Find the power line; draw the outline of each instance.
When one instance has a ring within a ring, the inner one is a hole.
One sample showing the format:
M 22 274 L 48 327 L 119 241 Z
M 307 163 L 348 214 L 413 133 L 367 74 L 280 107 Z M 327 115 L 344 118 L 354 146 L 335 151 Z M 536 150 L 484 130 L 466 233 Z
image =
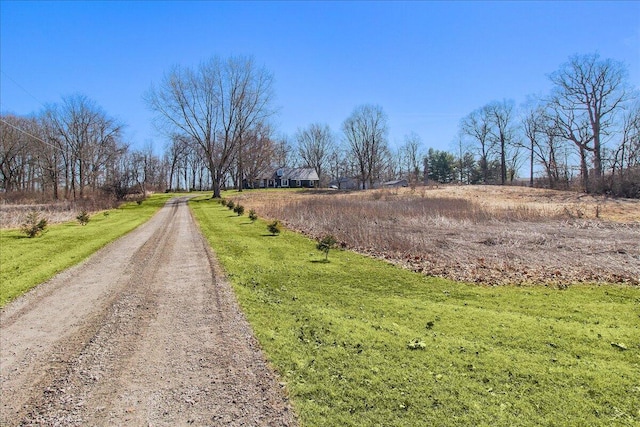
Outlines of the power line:
M 63 151 L 61 148 L 54 145 L 41 139 L 41 138 L 37 137 L 22 129 L 8 122 L 1 118 L 0 117 L 0 121 L 11 127 L 16 130 L 48 146 L 58 150 Z
M 21 85 L 4 71 L 5 70 L 0 70 L 1 75 L 2 74 L 27 94 L 35 100 L 42 106 L 44 107 L 44 103 L 41 101 L 28 91 Z
M 54 149 L 58 150 L 63 151 L 61 148 L 54 145 L 12 124 L 8 122 L 2 118 L 0 118 L 0 121 L 18 131 L 46 145 Z M 44 103 L 37 98 L 16 81 L 3 70 L 0 70 L 0 74 L 1 73 L 27 94 L 44 107 Z

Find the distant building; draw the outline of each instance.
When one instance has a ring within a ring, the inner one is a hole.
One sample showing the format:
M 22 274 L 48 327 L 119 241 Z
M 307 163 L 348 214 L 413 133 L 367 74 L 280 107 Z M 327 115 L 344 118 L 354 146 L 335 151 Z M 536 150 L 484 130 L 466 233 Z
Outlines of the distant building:
M 408 187 L 408 180 L 402 179 L 384 182 L 377 181 L 373 183 L 373 186 L 366 180 L 363 186 L 362 180 L 357 177 L 341 177 L 333 180 L 329 183 L 329 187 L 331 188 L 343 190 L 350 190 L 387 188 L 398 187 Z
M 357 178 L 347 177 L 343 177 L 333 180 L 329 183 L 329 187 L 342 190 L 356 190 L 360 188 L 360 182 Z
M 251 182 L 245 181 L 244 188 L 315 188 L 319 187 L 320 180 L 314 168 L 293 168 L 281 167 L 267 170 L 258 176 L 258 178 Z
M 400 180 L 395 180 L 384 182 L 382 185 L 383 188 L 389 188 L 408 187 L 408 180 L 404 179 L 398 179 Z

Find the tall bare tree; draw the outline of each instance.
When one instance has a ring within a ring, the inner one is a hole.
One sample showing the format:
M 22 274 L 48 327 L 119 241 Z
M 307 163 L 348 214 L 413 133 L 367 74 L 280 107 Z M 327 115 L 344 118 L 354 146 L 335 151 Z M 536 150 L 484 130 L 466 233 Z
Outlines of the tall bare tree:
M 462 119 L 460 123 L 460 133 L 462 137 L 466 137 L 471 139 L 471 145 L 479 156 L 479 166 L 481 170 L 482 182 L 487 183 L 491 180 L 490 171 L 490 164 L 496 152 L 495 140 L 491 138 L 491 113 L 485 106 L 474 111 Z
M 320 179 L 321 183 L 326 183 L 325 171 L 328 167 L 328 161 L 335 144 L 335 139 L 330 127 L 326 124 L 313 123 L 305 128 L 299 128 L 295 135 L 299 155 L 306 166 L 314 168 Z
M 613 168 L 615 173 L 617 168 L 621 174 L 628 169 L 640 167 L 640 99 L 627 112 L 623 117 L 622 126 L 622 130 L 620 136 L 620 142 L 616 150 L 615 163 L 618 166 Z
M 376 179 L 380 176 L 386 164 L 389 154 L 387 139 L 387 117 L 382 108 L 377 105 L 366 104 L 356 107 L 352 113 L 343 123 L 342 128 L 352 155 L 356 161 L 362 189 L 366 188 L 367 184 L 372 188 Z
M 554 115 L 550 113 L 548 106 L 543 102 L 536 101 L 524 107 L 521 119 L 521 124 L 523 135 L 527 142 L 527 149 L 530 153 L 530 185 L 533 186 L 534 180 L 534 165 L 538 164 L 544 168 L 549 187 L 552 188 L 558 188 L 559 183 L 568 179 L 567 172 L 567 166 L 562 160 L 561 154 L 566 146 L 566 141 L 558 136 L 558 125 Z
M 508 171 L 508 163 L 511 163 L 511 177 L 513 177 L 514 169 L 517 162 L 518 154 L 518 149 L 515 138 L 516 134 L 514 124 L 514 102 L 505 100 L 500 102 L 496 101 L 488 104 L 484 107 L 490 124 L 489 131 L 490 137 L 500 156 L 500 181 L 503 186 L 506 183 Z
M 97 187 L 100 176 L 98 172 L 103 170 L 111 155 L 118 150 L 123 125 L 107 115 L 95 102 L 84 95 L 79 94 L 63 98 L 62 103 L 47 106 L 44 113 L 45 127 L 47 131 L 47 138 L 51 143 L 59 148 L 63 161 L 65 181 L 65 196 L 83 197 L 87 186 Z
M 624 104 L 631 97 L 627 84 L 627 71 L 622 63 L 609 59 L 601 59 L 598 54 L 575 55 L 557 71 L 549 76 L 555 86 L 549 101 L 555 112 L 560 136 L 574 143 L 578 149 L 581 161 L 581 173 L 585 191 L 590 191 L 588 158 L 591 154 L 593 172 L 599 187 L 602 185 L 603 169 L 602 159 L 604 139 L 614 125 L 616 115 Z
M 274 165 L 276 155 L 277 143 L 272 137 L 272 127 L 265 125 L 263 126 L 257 126 L 253 128 L 245 135 L 243 147 L 244 153 L 244 177 L 248 185 L 250 185 L 255 182 L 267 171 Z
M 19 129 L 26 127 L 28 119 L 11 115 L 3 115 L 0 124 L 0 187 L 7 192 L 20 189 L 21 174 L 23 167 L 23 157 L 27 153 L 30 137 Z
M 283 135 L 276 136 L 274 141 L 273 156 L 273 162 L 272 166 L 283 167 L 291 166 L 295 166 L 296 160 L 295 151 L 294 153 L 293 147 L 287 135 L 281 134 Z
M 214 57 L 193 68 L 174 67 L 164 78 L 158 87 L 152 86 L 145 96 L 149 108 L 157 114 L 157 125 L 171 133 L 181 133 L 191 138 L 201 149 L 213 182 L 213 197 L 220 197 L 221 184 L 236 162 L 242 176 L 243 165 L 240 147 L 247 132 L 254 126 L 264 121 L 274 113 L 271 103 L 273 96 L 273 77 L 265 68 L 257 66 L 250 57 L 230 57 L 224 60 L 218 57 Z
M 421 153 L 422 147 L 422 141 L 419 135 L 414 132 L 412 132 L 404 137 L 404 143 L 399 150 L 400 163 L 402 171 L 406 176 L 409 182 L 414 186 L 420 178 L 420 169 L 424 155 Z

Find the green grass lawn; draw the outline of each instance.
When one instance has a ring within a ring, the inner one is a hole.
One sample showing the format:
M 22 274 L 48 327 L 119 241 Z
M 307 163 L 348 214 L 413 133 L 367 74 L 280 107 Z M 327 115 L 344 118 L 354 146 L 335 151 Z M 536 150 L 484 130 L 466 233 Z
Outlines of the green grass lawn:
M 139 205 L 134 202 L 122 205 L 120 208 L 93 215 L 86 226 L 82 226 L 76 221 L 50 226 L 41 237 L 28 238 L 18 230 L 0 230 L 0 307 L 37 285 L 47 280 L 57 273 L 83 260 L 106 244 L 127 233 L 146 221 L 173 195 L 159 194 L 152 196 Z
M 346 251 L 330 251 L 328 264 L 323 262 L 324 255 L 315 249 L 315 242 L 289 231 L 270 237 L 264 221 L 250 222 L 246 216 L 239 217 L 215 202 L 201 198 L 190 202 L 195 216 L 229 276 L 237 296 L 267 356 L 282 377 L 303 426 L 585 426 L 640 425 L 640 289 L 617 286 L 575 286 L 562 290 L 540 287 L 478 287 L 420 275 Z

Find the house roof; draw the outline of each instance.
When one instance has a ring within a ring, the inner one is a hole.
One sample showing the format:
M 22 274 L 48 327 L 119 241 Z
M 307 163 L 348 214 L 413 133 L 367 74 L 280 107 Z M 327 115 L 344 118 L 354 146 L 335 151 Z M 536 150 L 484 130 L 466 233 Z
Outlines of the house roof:
M 314 168 L 290 168 L 284 167 L 282 168 L 274 168 L 266 170 L 258 176 L 259 179 L 279 179 L 298 180 L 319 181 L 318 175 Z M 280 170 L 282 173 L 278 173 Z
M 314 168 L 283 168 L 284 170 L 283 178 L 291 180 L 301 180 L 318 181 L 319 179 L 318 175 Z

